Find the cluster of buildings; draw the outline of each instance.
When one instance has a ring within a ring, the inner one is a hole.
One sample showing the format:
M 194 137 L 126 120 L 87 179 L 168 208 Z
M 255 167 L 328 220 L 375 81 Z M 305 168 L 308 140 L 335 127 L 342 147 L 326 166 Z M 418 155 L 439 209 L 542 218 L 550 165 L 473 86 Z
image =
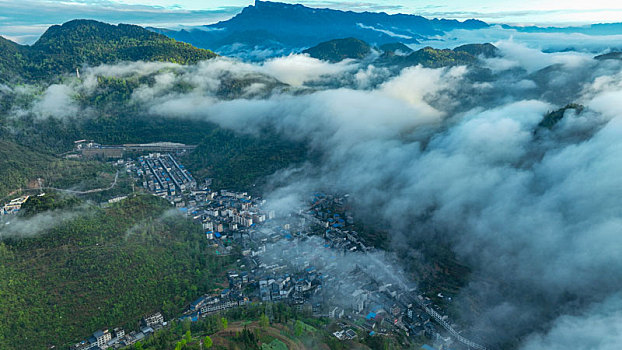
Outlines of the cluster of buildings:
M 209 240 L 224 240 L 235 234 L 248 234 L 258 225 L 272 218 L 274 213 L 261 210 L 260 206 L 265 202 L 259 198 L 252 198 L 247 192 L 235 192 L 226 190 L 210 191 L 211 180 L 207 180 L 199 185 L 188 170 L 170 153 L 153 153 L 146 156 L 141 156 L 135 161 L 126 162 L 126 168 L 143 187 L 152 193 L 168 200 L 184 213 L 201 223 Z
M 211 180 L 199 184 L 171 153 L 152 153 L 132 161 L 124 161 L 127 171 L 147 190 L 170 201 L 182 212 L 202 225 L 205 236 L 221 255 L 229 254 L 235 246 L 242 252 L 237 271 L 230 271 L 228 275 L 229 287 L 214 295 L 203 295 L 189 305 L 179 319 L 197 321 L 210 314 L 244 306 L 251 302 L 281 302 L 317 315 L 337 319 L 345 326 L 333 335 L 340 340 L 353 339 L 358 331 L 375 336 L 400 331 L 414 337 L 424 336 L 434 340 L 434 346 L 461 350 L 463 343 L 453 341 L 459 336 L 439 307 L 434 305 L 431 300 L 415 293 L 415 289 L 378 271 L 388 270 L 382 264 L 397 264 L 396 261 L 361 259 L 376 250 L 365 243 L 356 231 L 348 202 L 348 195 L 315 193 L 310 196 L 308 208 L 284 217 L 276 217 L 274 212 L 266 209 L 267 203 L 260 198 L 254 198 L 247 193 L 224 190 L 210 191 Z M 105 345 L 123 344 L 128 345 L 149 335 L 164 320 L 150 321 L 146 318 L 140 331 L 125 335 L 122 341 L 109 343 L 118 337 L 114 331 Z
M 74 151 L 66 156 L 70 158 L 76 158 L 81 157 L 89 159 L 95 158 L 100 159 L 121 159 L 127 154 L 137 153 L 160 152 L 179 154 L 194 150 L 197 146 L 170 142 L 159 142 L 143 144 L 104 145 L 95 142 L 91 140 L 78 140 L 74 142 Z
M 158 153 L 153 153 L 146 156 L 140 156 L 136 163 L 130 162 L 129 169 L 133 173 L 144 188 L 159 196 L 166 198 L 175 203 L 180 207 L 184 207 L 184 192 L 197 189 L 197 183 L 188 170 L 178 163 L 176 159 L 169 153 L 164 154 Z
M 331 248 L 342 253 L 358 251 L 364 252 L 373 251 L 372 247 L 366 246 L 362 239 L 359 238 L 359 234 L 351 228 L 354 223 L 354 220 L 348 209 L 347 202 L 348 195 L 341 196 L 335 195 L 331 195 L 318 192 L 311 197 L 309 210 L 301 214 L 304 218 L 317 225 L 324 230 L 322 235 Z
M 87 339 L 77 343 L 70 347 L 70 350 L 93 350 L 120 349 L 131 345 L 144 339 L 163 327 L 167 324 L 160 312 L 144 317 L 141 321 L 140 330 L 131 332 L 126 334 L 124 330 L 120 328 L 114 328 L 111 332 L 107 329 L 101 329 L 96 331 Z
M 257 283 L 259 288 L 255 295 L 248 295 L 252 300 L 285 302 L 311 311 L 316 315 L 338 319 L 371 335 L 382 335 L 397 331 L 401 331 L 412 337 L 425 337 L 432 340 L 435 347 L 457 349 L 477 348 L 474 343 L 465 346 L 466 339 L 459 339 L 459 334 L 442 309 L 425 296 L 417 295 L 414 287 L 381 272 L 386 266 L 399 263 L 391 260 L 376 261 L 377 265 L 365 266 L 375 259 L 359 259 L 363 256 L 374 253 L 375 249 L 364 242 L 353 228 L 354 221 L 349 212 L 348 196 L 314 193 L 309 200 L 309 208 L 278 223 L 269 221 L 268 228 L 257 230 L 264 235 L 256 235 L 240 243 L 247 246 L 250 241 L 256 243 L 243 264 L 249 268 L 247 281 Z M 351 339 L 355 332 L 348 332 L 348 326 L 332 335 L 341 340 Z M 322 237 L 322 245 L 313 250 L 307 247 L 312 245 L 310 237 Z M 266 251 L 266 245 L 278 248 Z M 347 269 L 343 264 L 352 264 Z M 324 253 L 317 252 L 324 249 Z
M 28 194 L 11 200 L 10 202 L 6 204 L 1 208 L 0 209 L 0 215 L 5 215 L 14 214 L 18 213 L 21 209 L 22 206 L 29 198 Z
M 218 239 L 226 239 L 233 235 L 241 236 L 244 235 L 249 235 L 261 224 L 274 217 L 274 212 L 261 210 L 261 205 L 266 202 L 259 198 L 252 198 L 247 192 L 235 192 L 224 190 L 217 192 L 206 191 L 206 201 L 189 209 L 193 218 L 201 222 L 206 233 L 206 237 L 211 240 Z
M 203 295 L 191 303 L 184 314 L 180 318 L 180 320 L 184 320 L 188 319 L 194 322 L 210 314 L 224 311 L 232 308 L 236 308 L 247 304 L 250 302 L 249 298 L 244 296 L 240 289 L 228 289 L 230 288 L 222 290 L 219 295 Z
M 333 334 L 337 339 L 342 340 L 351 340 L 355 338 L 357 336 L 355 331 L 351 329 L 342 329 L 342 330 L 334 332 Z

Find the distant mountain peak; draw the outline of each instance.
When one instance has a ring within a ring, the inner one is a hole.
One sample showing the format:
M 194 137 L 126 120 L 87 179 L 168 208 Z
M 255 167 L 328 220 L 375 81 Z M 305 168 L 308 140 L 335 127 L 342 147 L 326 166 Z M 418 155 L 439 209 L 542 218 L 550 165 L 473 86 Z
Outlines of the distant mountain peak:
M 255 0 L 255 4 L 254 6 L 259 8 L 282 7 L 304 7 L 303 5 L 297 4 L 291 4 L 278 2 L 268 1 Z
M 389 14 L 382 12 L 361 12 L 345 11 L 326 8 L 312 8 L 297 4 L 257 0 L 253 5 L 246 7 L 231 19 L 195 29 L 183 31 L 174 31 L 158 29 L 153 30 L 178 40 L 192 44 L 198 47 L 210 48 L 224 55 L 231 55 L 245 58 L 245 52 L 272 52 L 275 56 L 299 51 L 333 39 L 353 37 L 358 38 L 372 45 L 377 46 L 398 41 L 407 45 L 433 38 L 455 29 L 478 29 L 488 27 L 485 22 L 474 20 L 463 21 L 440 19 L 428 19 L 421 16 L 409 14 Z

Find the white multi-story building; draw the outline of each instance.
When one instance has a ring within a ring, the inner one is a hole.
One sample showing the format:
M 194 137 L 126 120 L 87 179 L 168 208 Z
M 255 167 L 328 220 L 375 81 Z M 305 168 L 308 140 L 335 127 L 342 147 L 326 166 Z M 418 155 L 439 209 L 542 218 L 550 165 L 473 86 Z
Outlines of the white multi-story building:
M 152 327 L 156 325 L 161 324 L 164 322 L 164 318 L 160 312 L 151 315 L 144 318 L 143 319 L 143 323 L 148 327 Z
M 245 212 L 238 215 L 233 216 L 233 222 L 243 226 L 245 227 L 249 227 L 253 225 L 253 219 L 251 215 Z
M 123 329 L 119 328 L 115 328 L 113 331 L 114 335 L 115 338 L 120 340 L 122 338 L 125 336 L 125 331 Z
M 106 348 L 107 344 L 106 343 L 112 339 L 112 336 L 108 329 L 104 329 L 106 330 L 99 330 L 93 333 L 93 336 L 96 340 L 97 345 L 101 348 Z
M 214 230 L 214 226 L 212 221 L 205 221 L 207 222 L 203 222 L 202 227 L 203 225 L 203 229 L 208 231 L 212 231 Z

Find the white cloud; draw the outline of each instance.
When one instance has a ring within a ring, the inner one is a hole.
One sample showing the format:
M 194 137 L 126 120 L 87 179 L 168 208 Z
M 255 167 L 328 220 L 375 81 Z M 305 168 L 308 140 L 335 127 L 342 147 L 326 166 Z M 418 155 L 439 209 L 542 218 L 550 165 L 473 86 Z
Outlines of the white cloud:
M 43 119 L 51 116 L 59 117 L 61 118 L 74 115 L 77 113 L 78 109 L 72 100 L 74 92 L 71 87 L 65 85 L 55 84 L 48 87 L 45 91 L 41 99 L 36 102 L 33 108 L 34 113 Z
M 276 78 L 281 81 L 294 86 L 300 86 L 304 83 L 321 77 L 327 75 L 336 75 L 349 70 L 354 70 L 359 67 L 351 61 L 347 60 L 342 61 L 336 64 L 333 64 L 310 57 L 307 55 L 294 54 L 284 57 L 280 57 L 269 59 L 263 63 L 261 71 Z
M 319 156 L 317 162 L 274 175 L 287 185 L 268 195 L 280 199 L 281 207 L 292 207 L 312 188 L 326 188 L 350 194 L 358 214 L 390 230 L 393 247 L 407 256 L 416 255 L 418 244 L 448 244 L 461 262 L 470 266 L 476 276 L 455 300 L 459 306 L 463 298 L 479 298 L 482 308 L 472 320 L 466 312 L 462 317 L 477 330 L 493 330 L 483 336 L 493 345 L 530 334 L 534 325 L 553 325 L 549 331 L 529 338 L 525 345 L 528 350 L 557 341 L 559 335 L 595 319 L 607 319 L 615 303 L 608 302 L 622 289 L 622 256 L 615 250 L 622 244 L 619 191 L 622 186 L 620 155 L 622 151 L 622 116 L 618 102 L 622 96 L 622 64 L 614 62 L 598 62 L 580 53 L 547 54 L 509 40 L 500 44 L 506 62 L 491 61 L 504 69 L 480 82 L 467 67 L 436 69 L 409 67 L 378 84 L 368 83 L 379 77 L 383 80 L 387 71 L 351 62 L 332 64 L 297 55 L 251 64 L 221 58 L 190 66 L 159 64 L 127 64 L 91 68 L 85 71 L 85 82 L 50 86 L 36 105 L 36 110 L 63 113 L 72 109 L 68 102 L 74 91 L 91 88 L 96 74 L 123 76 L 138 74 L 155 78 L 136 90 L 132 100 L 154 116 L 204 119 L 239 132 L 256 133 L 267 127 L 292 140 L 307 142 Z M 537 129 L 545 112 L 558 108 L 551 99 L 582 102 L 587 108 L 580 114 L 568 111 L 562 121 L 551 130 Z M 238 96 L 219 97 L 221 82 L 231 78 L 242 79 L 252 77 L 253 81 Z M 275 77 L 296 86 L 259 92 L 277 81 Z M 594 348 L 590 339 L 576 336 L 576 348 Z M 326 84 L 312 88 L 305 85 L 327 76 Z M 614 344 L 618 339 L 615 333 L 603 339 L 601 344 Z M 549 64 L 549 75 L 529 74 Z M 191 88 L 180 90 L 173 88 L 180 82 Z M 579 302 L 569 305 L 565 296 L 572 296 Z M 603 305 L 590 311 L 587 305 Z

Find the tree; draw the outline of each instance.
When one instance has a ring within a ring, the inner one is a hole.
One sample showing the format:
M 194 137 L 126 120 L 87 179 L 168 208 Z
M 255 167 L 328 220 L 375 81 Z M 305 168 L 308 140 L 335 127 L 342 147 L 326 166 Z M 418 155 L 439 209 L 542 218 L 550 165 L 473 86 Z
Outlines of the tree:
M 181 350 L 183 346 L 182 342 L 177 342 L 175 348 L 175 350 Z
M 213 342 L 210 336 L 206 336 L 204 339 L 203 343 L 206 349 L 207 348 L 211 348 L 213 346 Z
M 304 327 L 303 323 L 299 320 L 297 320 L 295 324 L 295 328 L 294 333 L 296 337 L 300 337 L 302 335 L 304 328 Z
M 270 322 L 269 323 L 269 318 L 264 314 L 263 313 L 260 317 L 259 323 L 262 328 L 266 328 L 268 327 Z
M 137 350 L 143 350 L 143 345 L 140 341 L 136 343 L 135 342 L 134 349 Z
M 189 318 L 187 318 L 182 321 L 182 331 L 185 332 L 189 331 L 191 326 L 191 322 Z
M 187 343 L 191 342 L 192 339 L 191 332 L 189 329 L 185 334 L 184 337 L 184 339 L 186 342 Z
M 221 320 L 221 322 L 223 329 L 227 329 L 228 325 L 228 320 L 226 318 L 222 317 Z

